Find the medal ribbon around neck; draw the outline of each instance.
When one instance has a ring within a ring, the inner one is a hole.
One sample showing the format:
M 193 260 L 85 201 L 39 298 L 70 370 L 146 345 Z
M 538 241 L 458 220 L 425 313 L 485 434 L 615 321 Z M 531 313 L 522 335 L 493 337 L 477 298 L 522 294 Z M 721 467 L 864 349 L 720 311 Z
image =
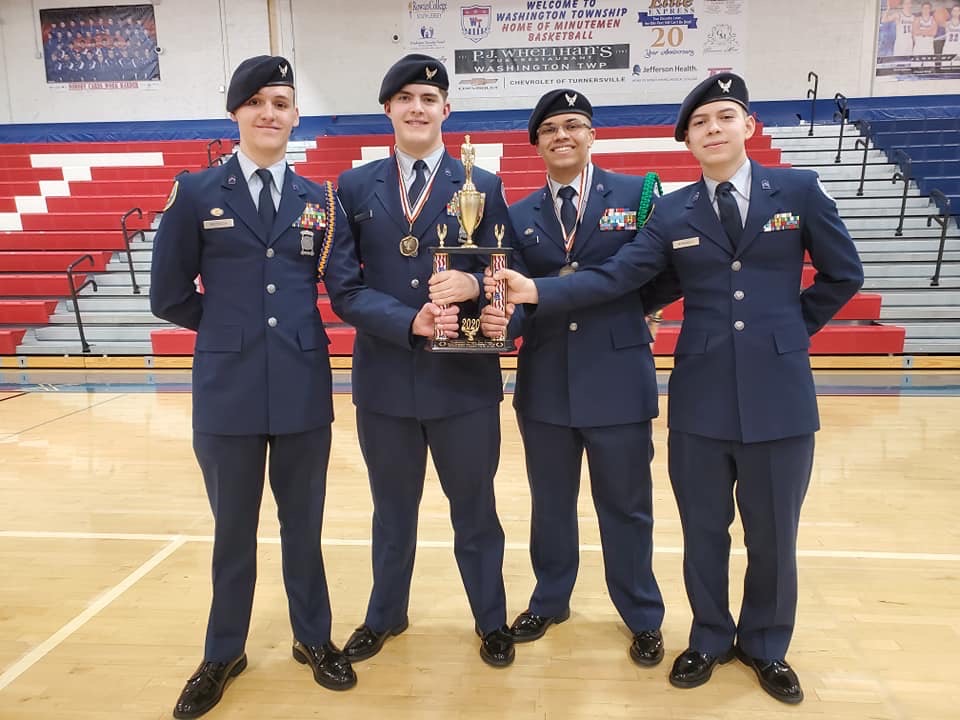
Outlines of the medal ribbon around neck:
M 405 218 L 408 222 L 411 234 L 415 222 L 427 201 L 431 193 L 432 187 L 437 175 L 436 171 L 443 158 L 442 152 L 440 157 L 431 170 L 430 176 L 415 205 L 411 208 L 406 191 L 402 168 L 400 164 L 399 155 L 395 154 L 398 171 L 398 181 L 400 198 Z
M 570 254 L 574 245 L 576 233 L 584 213 L 586 204 L 583 200 L 584 194 L 587 184 L 587 179 L 589 168 L 589 164 L 581 171 L 579 191 L 577 196 L 578 202 L 576 220 L 573 228 L 568 234 L 560 219 L 559 210 L 554 201 L 554 206 L 562 232 L 564 232 L 564 246 L 567 258 L 567 262 L 569 262 Z

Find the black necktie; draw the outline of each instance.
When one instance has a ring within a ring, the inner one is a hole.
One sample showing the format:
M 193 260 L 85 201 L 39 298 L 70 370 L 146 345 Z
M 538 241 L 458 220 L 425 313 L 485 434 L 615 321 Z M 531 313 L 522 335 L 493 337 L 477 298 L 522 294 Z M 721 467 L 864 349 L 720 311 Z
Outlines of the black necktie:
M 729 182 L 721 182 L 716 189 L 716 198 L 721 224 L 735 250 L 743 230 L 742 220 L 737 202 L 733 194 L 734 186 Z
M 558 195 L 561 199 L 560 217 L 565 236 L 569 236 L 575 229 L 577 217 L 577 209 L 572 199 L 578 192 L 570 185 L 562 187 L 558 191 Z
M 422 160 L 418 160 L 414 163 L 413 168 L 416 174 L 415 178 L 408 190 L 408 199 L 411 206 L 415 205 L 418 198 L 423 190 L 426 183 L 426 176 L 427 164 Z
M 269 233 L 273 227 L 276 212 L 271 192 L 272 175 L 268 169 L 259 169 L 255 172 L 262 182 L 262 187 L 259 195 L 258 206 L 258 213 L 265 229 Z

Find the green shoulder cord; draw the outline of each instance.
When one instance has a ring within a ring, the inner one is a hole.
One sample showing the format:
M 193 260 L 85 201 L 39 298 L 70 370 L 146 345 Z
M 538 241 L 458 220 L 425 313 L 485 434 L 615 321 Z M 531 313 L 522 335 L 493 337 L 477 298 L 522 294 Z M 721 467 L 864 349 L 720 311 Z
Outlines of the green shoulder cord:
M 658 174 L 654 172 L 648 172 L 645 176 L 639 205 L 637 213 L 637 229 L 645 225 L 650 216 L 652 209 L 655 189 L 657 196 L 662 196 L 662 186 Z
M 645 176 L 639 205 L 637 213 L 637 227 L 638 229 L 644 226 L 652 213 L 654 192 L 656 189 L 656 195 L 662 196 L 662 186 L 658 174 L 654 172 L 648 172 Z M 648 322 L 653 324 L 651 328 L 662 322 L 662 309 L 647 316 Z M 652 329 L 653 334 L 655 335 L 655 329 Z

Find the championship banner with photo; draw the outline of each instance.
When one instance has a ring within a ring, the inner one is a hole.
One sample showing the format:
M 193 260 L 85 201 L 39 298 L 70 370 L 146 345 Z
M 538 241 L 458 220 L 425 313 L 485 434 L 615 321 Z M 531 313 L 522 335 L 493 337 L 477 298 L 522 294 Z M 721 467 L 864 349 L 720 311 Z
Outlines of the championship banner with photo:
M 116 5 L 106 6 L 45 9 L 39 11 L 47 83 L 72 90 L 131 88 L 143 87 L 143 82 L 154 83 L 160 80 L 160 72 L 156 24 L 153 5 Z
M 716 72 L 744 70 L 747 0 L 649 0 L 628 4 L 611 0 L 499 0 L 484 4 L 438 0 L 409 0 L 403 18 L 405 51 L 426 53 L 442 59 L 450 74 L 450 96 L 465 98 L 519 96 L 538 96 L 556 87 L 573 86 L 590 95 L 618 95 L 607 103 L 678 102 L 694 83 Z
M 876 77 L 897 80 L 960 80 L 960 0 L 878 0 L 880 4 L 876 69 Z

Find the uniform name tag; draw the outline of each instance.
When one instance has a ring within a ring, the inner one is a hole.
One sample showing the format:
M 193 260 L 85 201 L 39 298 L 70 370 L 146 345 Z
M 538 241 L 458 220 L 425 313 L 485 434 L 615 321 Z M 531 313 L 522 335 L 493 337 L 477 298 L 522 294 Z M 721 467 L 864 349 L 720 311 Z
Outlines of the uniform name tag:
M 209 229 L 230 228 L 234 227 L 234 219 L 230 218 L 222 218 L 224 219 L 206 220 L 203 223 L 203 229 Z
M 691 247 L 699 246 L 700 242 L 700 238 L 698 236 L 685 239 L 678 240 L 672 241 L 672 246 L 674 250 L 686 248 Z

